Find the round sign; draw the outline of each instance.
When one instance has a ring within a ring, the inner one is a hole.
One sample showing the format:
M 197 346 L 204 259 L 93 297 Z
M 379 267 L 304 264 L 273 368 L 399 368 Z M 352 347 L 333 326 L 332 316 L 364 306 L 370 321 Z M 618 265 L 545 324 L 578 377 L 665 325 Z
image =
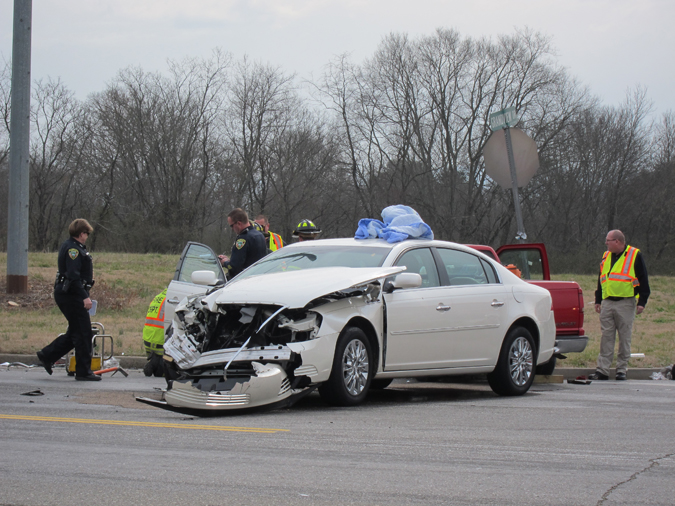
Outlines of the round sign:
M 483 152 L 484 160 L 487 174 L 502 187 L 506 189 L 512 188 L 511 175 L 506 144 L 505 130 L 499 130 L 492 133 L 485 146 Z M 511 128 L 510 133 L 515 165 L 518 187 L 523 187 L 528 183 L 539 168 L 539 163 L 536 143 L 526 134 L 521 129 Z

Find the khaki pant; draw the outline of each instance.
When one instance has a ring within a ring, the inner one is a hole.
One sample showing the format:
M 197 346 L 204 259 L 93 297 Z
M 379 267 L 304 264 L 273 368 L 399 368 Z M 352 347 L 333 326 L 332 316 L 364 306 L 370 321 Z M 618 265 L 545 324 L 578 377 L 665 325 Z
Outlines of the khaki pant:
M 600 316 L 601 332 L 602 332 L 600 348 L 600 352 L 598 356 L 596 370 L 608 376 L 613 359 L 616 335 L 618 331 L 619 344 L 616 369 L 616 373 L 626 373 L 631 351 L 631 344 L 632 330 L 636 309 L 636 299 L 632 297 L 615 301 L 607 299 L 602 301 Z

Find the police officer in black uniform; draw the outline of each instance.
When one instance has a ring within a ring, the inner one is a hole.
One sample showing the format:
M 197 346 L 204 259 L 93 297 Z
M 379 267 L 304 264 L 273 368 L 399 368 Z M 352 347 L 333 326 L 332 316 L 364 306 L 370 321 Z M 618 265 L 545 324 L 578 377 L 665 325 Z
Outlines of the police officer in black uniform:
M 86 219 L 76 219 L 69 226 L 70 238 L 61 245 L 58 256 L 58 270 L 54 290 L 55 301 L 68 322 L 68 330 L 36 354 L 47 373 L 52 374 L 52 365 L 74 348 L 76 363 L 75 379 L 82 381 L 98 381 L 102 378 L 91 371 L 92 345 L 92 331 L 89 310 L 93 305 L 88 292 L 94 283 L 92 258 L 84 245 L 93 229 Z
M 229 213 L 227 218 L 229 226 L 237 235 L 230 257 L 223 255 L 219 255 L 222 265 L 226 270 L 229 278 L 232 278 L 267 254 L 266 242 L 263 234 L 251 225 L 247 213 L 240 208 L 236 208 Z

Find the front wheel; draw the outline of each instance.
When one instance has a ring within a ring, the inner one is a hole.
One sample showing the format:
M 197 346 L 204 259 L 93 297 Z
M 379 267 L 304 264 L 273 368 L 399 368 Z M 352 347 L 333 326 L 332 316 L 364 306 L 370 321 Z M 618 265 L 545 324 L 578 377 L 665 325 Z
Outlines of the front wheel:
M 535 374 L 534 341 L 529 331 L 522 327 L 515 327 L 508 332 L 503 342 L 497 364 L 493 372 L 489 373 L 487 377 L 489 384 L 493 391 L 499 395 L 510 396 L 521 395 L 527 392 L 533 382 Z
M 330 377 L 319 389 L 322 398 L 330 404 L 340 406 L 350 406 L 359 404 L 365 399 L 372 380 L 373 373 L 372 369 L 373 365 L 371 346 L 365 334 L 360 328 L 350 327 L 344 330 L 337 343 Z

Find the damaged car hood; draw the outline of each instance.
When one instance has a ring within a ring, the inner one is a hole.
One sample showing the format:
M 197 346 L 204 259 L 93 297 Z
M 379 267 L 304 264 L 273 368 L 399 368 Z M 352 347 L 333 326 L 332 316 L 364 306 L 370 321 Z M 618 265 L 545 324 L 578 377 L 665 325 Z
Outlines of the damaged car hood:
M 207 303 L 226 304 L 234 303 L 241 304 L 274 304 L 281 305 L 291 308 L 301 308 L 318 298 L 328 296 L 334 293 L 365 285 L 376 280 L 397 274 L 405 270 L 405 266 L 394 267 L 359 268 L 341 267 L 331 267 L 288 271 L 247 277 L 240 280 L 235 279 L 220 290 L 207 297 Z

